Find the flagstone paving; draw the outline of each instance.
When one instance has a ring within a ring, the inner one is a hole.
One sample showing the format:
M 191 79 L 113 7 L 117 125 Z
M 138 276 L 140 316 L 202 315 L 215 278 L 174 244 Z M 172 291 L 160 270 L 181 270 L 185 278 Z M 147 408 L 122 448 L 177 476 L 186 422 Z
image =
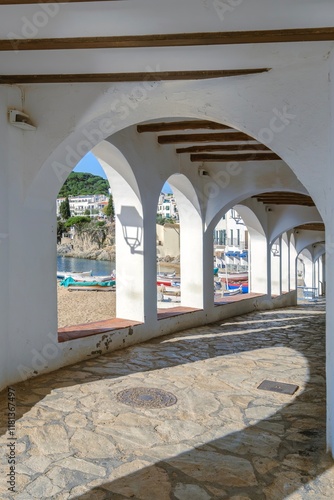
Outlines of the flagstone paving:
M 92 499 L 189 500 L 230 499 L 236 500 L 318 499 L 334 497 L 334 476 L 333 461 L 325 451 L 325 304 L 318 302 L 287 309 L 253 313 L 206 326 L 187 330 L 68 367 L 15 386 L 16 408 L 15 448 L 16 454 L 16 493 L 8 492 L 8 444 L 13 440 L 7 430 L 7 390 L 1 394 L 1 472 L 0 498 L 20 500 L 48 499 L 61 500 L 73 499 L 88 500 Z M 117 394 L 128 388 L 158 388 L 173 394 L 178 399 L 175 405 L 160 408 L 133 407 L 118 401 Z M 299 385 L 299 389 L 293 396 L 256 389 L 264 379 Z

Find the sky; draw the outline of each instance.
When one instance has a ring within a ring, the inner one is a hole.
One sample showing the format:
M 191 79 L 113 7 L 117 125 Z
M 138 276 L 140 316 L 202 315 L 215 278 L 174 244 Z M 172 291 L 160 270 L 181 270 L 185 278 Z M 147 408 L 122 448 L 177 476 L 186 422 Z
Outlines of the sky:
M 106 175 L 100 164 L 93 154 L 89 152 L 82 159 L 77 165 L 74 169 L 75 172 L 84 172 L 89 173 L 100 176 L 106 179 Z M 162 189 L 162 192 L 167 193 L 171 193 L 172 191 L 168 183 L 165 183 Z

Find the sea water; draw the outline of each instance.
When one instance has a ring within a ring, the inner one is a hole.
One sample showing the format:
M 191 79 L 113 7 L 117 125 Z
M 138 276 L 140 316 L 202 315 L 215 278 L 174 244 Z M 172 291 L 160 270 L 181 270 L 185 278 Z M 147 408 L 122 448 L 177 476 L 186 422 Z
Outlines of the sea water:
M 83 272 L 92 271 L 92 276 L 106 276 L 110 275 L 115 268 L 115 262 L 107 261 L 101 261 L 86 259 L 65 257 L 57 256 L 57 271 L 66 272 Z

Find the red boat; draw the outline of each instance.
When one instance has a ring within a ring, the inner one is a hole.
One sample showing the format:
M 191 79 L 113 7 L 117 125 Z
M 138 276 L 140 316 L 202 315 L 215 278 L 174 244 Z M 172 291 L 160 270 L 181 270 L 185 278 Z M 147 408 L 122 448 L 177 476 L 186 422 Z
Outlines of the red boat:
M 164 278 L 166 279 L 157 279 L 157 286 L 161 286 L 162 285 L 167 286 L 171 286 L 180 287 L 180 281 L 173 279 L 168 279 Z

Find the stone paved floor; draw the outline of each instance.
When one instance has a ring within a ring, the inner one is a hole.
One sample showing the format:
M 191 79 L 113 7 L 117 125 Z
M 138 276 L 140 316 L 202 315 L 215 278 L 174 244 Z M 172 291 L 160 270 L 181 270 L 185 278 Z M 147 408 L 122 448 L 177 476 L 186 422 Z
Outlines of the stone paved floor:
M 324 303 L 307 303 L 294 308 L 250 314 L 207 326 L 188 330 L 108 355 L 101 356 L 15 386 L 17 407 L 16 438 L 16 494 L 9 493 L 5 482 L 9 467 L 7 460 L 7 392 L 1 394 L 1 471 L 0 498 L 20 500 L 51 498 L 55 500 L 76 499 L 207 500 L 212 499 L 257 500 L 334 498 L 334 472 L 332 459 L 325 453 Z M 173 393 L 177 398 L 176 405 L 161 409 L 133 408 L 117 401 L 116 396 L 123 389 L 136 387 L 159 388 Z M 292 396 L 260 390 L 256 387 L 265 379 L 297 384 L 300 389 Z

